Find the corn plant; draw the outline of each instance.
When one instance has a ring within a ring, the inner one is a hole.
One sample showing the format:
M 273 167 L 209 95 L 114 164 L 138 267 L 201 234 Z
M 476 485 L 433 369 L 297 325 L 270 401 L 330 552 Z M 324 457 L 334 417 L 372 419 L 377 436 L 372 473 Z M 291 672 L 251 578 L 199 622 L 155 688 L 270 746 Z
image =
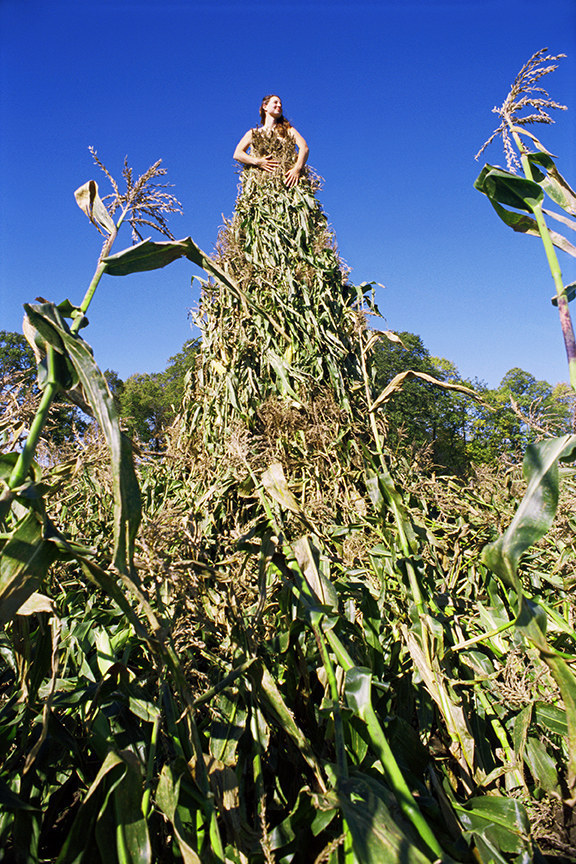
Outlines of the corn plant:
M 183 256 L 206 272 L 197 318 L 203 338 L 170 448 L 161 458 L 133 460 L 98 370 L 78 334 L 88 306 L 62 305 L 28 312 L 47 388 L 71 393 L 94 411 L 104 434 L 77 456 L 40 471 L 33 457 L 42 422 L 25 453 L 3 456 L 2 614 L 0 700 L 0 843 L 16 861 L 217 862 L 221 864 L 375 864 L 379 862 L 515 862 L 544 860 L 540 850 L 567 852 L 570 825 L 550 827 L 572 792 L 573 724 L 569 574 L 573 556 L 572 479 L 559 492 L 557 459 L 572 457 L 572 435 L 532 447 L 526 496 L 515 470 L 458 480 L 408 462 L 387 446 L 386 408 L 409 376 L 425 387 L 443 384 L 422 373 L 402 373 L 380 394 L 375 388 L 370 353 L 379 339 L 396 337 L 367 327 L 367 314 L 376 312 L 369 285 L 352 286 L 317 198 L 318 181 L 312 171 L 293 189 L 250 168 L 244 172 L 234 215 L 220 233 L 215 256 L 206 255 L 190 237 L 154 242 L 139 233 L 159 205 L 169 203 L 160 189 L 149 193 L 125 166 L 126 194 L 115 184 L 107 207 L 93 182 L 78 193 L 79 203 L 107 238 L 89 294 L 101 278 L 160 268 Z M 133 213 L 134 246 L 111 253 L 117 208 L 126 222 Z M 552 520 L 559 499 L 560 522 L 535 546 Z M 292 158 L 280 140 L 278 160 Z M 116 529 L 110 545 L 110 512 Z
M 529 124 L 553 122 L 548 110 L 566 108 L 551 99 L 547 91 L 537 82 L 557 68 L 557 62 L 563 55 L 550 56 L 545 48 L 535 53 L 522 68 L 502 106 L 494 109 L 502 121 L 477 156 L 498 136 L 502 136 L 507 162 L 507 170 L 486 164 L 474 185 L 487 196 L 500 218 L 515 231 L 539 236 L 543 245 L 556 292 L 551 302 L 558 308 L 572 389 L 576 389 L 576 345 L 569 304 L 574 295 L 574 285 L 564 285 L 556 248 L 576 258 L 576 248 L 564 235 L 550 229 L 546 217 L 574 230 L 576 226 L 576 194 L 560 173 L 552 156 L 534 134 L 526 128 Z M 536 649 L 543 663 L 547 665 L 559 689 L 565 710 L 568 741 L 568 790 L 573 796 L 576 785 L 576 679 L 570 667 L 571 651 L 567 655 L 551 646 L 546 637 L 548 611 L 525 587 L 518 571 L 522 557 L 531 546 L 545 536 L 552 524 L 558 504 L 560 465 L 574 461 L 576 451 L 576 436 L 570 434 L 559 438 L 551 438 L 528 448 L 524 461 L 524 472 L 527 483 L 526 493 L 511 523 L 501 538 L 486 547 L 483 559 L 511 590 L 516 615 L 515 624 L 527 643 Z M 563 213 L 543 205 L 547 196 Z M 520 168 L 524 176 L 516 174 Z
M 190 696 L 181 666 L 157 613 L 150 603 L 134 569 L 134 544 L 141 517 L 141 499 L 129 441 L 121 430 L 114 402 L 89 346 L 78 334 L 87 323 L 86 313 L 107 266 L 106 260 L 122 223 L 128 220 L 137 238 L 142 224 L 150 225 L 171 237 L 163 214 L 179 209 L 176 199 L 154 180 L 165 173 L 158 162 L 136 181 L 127 163 L 124 167 L 124 193 L 93 152 L 94 159 L 110 179 L 113 191 L 108 208 L 91 180 L 75 192 L 77 202 L 105 238 L 96 270 L 80 306 L 68 300 L 25 305 L 25 333 L 36 353 L 41 401 L 21 450 L 0 455 L 2 543 L 0 565 L 0 617 L 2 624 L 3 689 L 1 725 L 4 755 L 0 779 L 3 809 L 0 819 L 1 848 L 15 861 L 77 860 L 149 860 L 152 850 L 148 823 L 159 817 L 151 814 L 150 791 L 158 740 L 161 705 L 173 719 L 165 732 L 186 760 L 197 750 Z M 104 534 L 97 549 L 87 544 L 85 526 L 74 538 L 67 530 L 83 520 L 68 503 L 65 524 L 58 527 L 49 512 L 60 489 L 75 478 L 74 465 L 61 465 L 44 475 L 35 457 L 52 402 L 58 393 L 72 400 L 95 419 L 108 447 L 109 467 L 104 484 Z M 210 846 L 217 860 L 224 860 L 217 825 L 212 815 L 204 761 L 199 758 L 193 793 L 204 815 L 194 841 L 198 849 Z M 168 783 L 157 796 L 157 809 L 173 826 L 175 793 Z M 157 682 L 152 702 L 141 684 L 151 677 Z M 189 728 L 184 752 L 180 746 L 178 726 Z M 180 847 L 187 848 L 187 840 L 174 828 Z M 168 670 L 170 685 L 162 678 Z

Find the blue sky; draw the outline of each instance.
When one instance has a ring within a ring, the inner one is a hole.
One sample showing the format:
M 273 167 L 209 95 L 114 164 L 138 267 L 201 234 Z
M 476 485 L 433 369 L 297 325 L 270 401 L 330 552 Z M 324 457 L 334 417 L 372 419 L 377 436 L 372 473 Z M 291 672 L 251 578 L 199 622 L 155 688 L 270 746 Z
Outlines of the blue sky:
M 559 169 L 576 185 L 576 5 L 573 0 L 505 0 L 379 0 L 372 2 L 253 0 L 207 3 L 146 0 L 0 0 L 0 329 L 21 331 L 22 304 L 40 295 L 57 302 L 67 297 L 79 303 L 91 278 L 102 240 L 74 202 L 73 190 L 91 178 L 107 193 L 106 179 L 92 163 L 88 148 L 91 144 L 112 173 L 119 177 L 125 155 L 138 175 L 160 157 L 185 213 L 169 220 L 175 237 L 191 236 L 210 253 L 223 217 L 233 212 L 237 181 L 232 155 L 237 140 L 255 122 L 263 94 L 279 93 L 287 115 L 310 144 L 310 162 L 326 180 L 320 196 L 355 282 L 375 280 L 384 327 L 418 333 L 432 353 L 453 360 L 465 377 L 479 377 L 494 387 L 511 367 L 519 366 L 552 383 L 566 379 L 566 363 L 556 312 L 550 303 L 553 288 L 539 240 L 514 234 L 499 221 L 486 199 L 472 188 L 481 166 L 473 156 L 498 123 L 491 107 L 502 103 L 519 68 L 539 48 L 569 55 L 543 83 L 569 111 L 555 113 L 556 125 L 533 130 L 558 158 Z M 90 327 L 84 332 L 102 369 L 113 368 L 124 378 L 135 372 L 160 371 L 192 333 L 187 311 L 198 303 L 200 271 L 181 260 L 163 270 L 121 278 L 104 276 L 89 312 Z M 565 282 L 576 280 L 576 260 L 563 256 Z M 489 162 L 503 164 L 501 147 L 494 143 L 485 155 Z M 129 228 L 120 233 L 114 252 L 131 244 Z

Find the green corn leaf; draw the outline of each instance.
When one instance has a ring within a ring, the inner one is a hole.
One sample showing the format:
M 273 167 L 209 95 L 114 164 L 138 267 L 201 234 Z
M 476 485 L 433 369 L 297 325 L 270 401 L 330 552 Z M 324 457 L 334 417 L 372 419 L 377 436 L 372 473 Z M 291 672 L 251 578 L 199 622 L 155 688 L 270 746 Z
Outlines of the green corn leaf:
M 174 261 L 184 257 L 214 276 L 230 288 L 237 291 L 236 283 L 227 275 L 225 271 L 197 246 L 190 236 L 179 240 L 154 242 L 149 238 L 129 248 L 102 259 L 108 275 L 121 276 L 136 272 L 141 272 L 165 267 Z
M 516 232 L 539 237 L 540 233 L 535 219 L 531 216 L 511 210 L 508 210 L 493 199 L 489 199 L 495 211 L 502 221 Z M 571 243 L 561 234 L 548 228 L 553 245 L 570 255 L 576 257 L 576 247 Z
M 333 585 L 322 572 L 320 566 L 320 552 L 308 537 L 301 537 L 292 544 L 298 566 L 315 595 L 323 606 L 336 611 L 338 607 L 338 595 Z
M 145 722 L 151 723 L 153 724 L 158 721 L 160 714 L 158 707 L 151 701 L 137 698 L 130 696 L 129 699 L 129 705 L 131 712 Z
M 305 787 L 299 791 L 295 804 L 289 813 L 270 833 L 269 840 L 271 850 L 281 850 L 287 846 L 291 847 L 290 851 L 293 855 L 294 848 L 298 849 L 301 843 L 306 842 L 302 834 L 314 820 L 314 812 L 309 789 Z M 328 814 L 328 819 L 323 820 L 325 825 L 334 817 L 336 811 L 332 809 Z M 329 792 L 326 797 L 332 804 L 332 797 Z M 325 796 L 315 796 L 317 802 Z M 305 854 L 305 847 L 300 850 Z M 282 860 L 287 860 L 283 856 Z
M 519 766 L 523 758 L 528 732 L 532 719 L 533 709 L 533 705 L 529 704 L 518 713 L 514 719 L 513 732 L 512 737 L 514 749 Z
M 519 213 L 515 211 L 508 210 L 504 207 L 500 205 L 497 201 L 490 199 L 490 202 L 501 220 L 515 231 L 519 233 L 523 233 L 535 236 L 540 236 L 536 221 L 533 217 L 523 213 Z
M 476 769 L 476 741 L 470 730 L 468 720 L 461 701 L 449 688 L 445 675 L 440 665 L 437 655 L 425 651 L 413 630 L 402 627 L 404 639 L 413 661 L 421 676 L 425 686 L 441 713 L 456 750 L 472 772 Z
M 88 319 L 81 310 L 81 308 L 71 303 L 70 299 L 66 299 L 58 304 L 56 305 L 61 314 L 66 318 L 76 319 L 81 316 L 82 320 L 79 330 L 85 328 L 89 323 Z
M 289 342 L 289 336 L 268 312 L 253 302 L 240 288 L 231 276 L 196 245 L 190 236 L 181 240 L 158 242 L 154 242 L 149 238 L 127 249 L 103 259 L 108 275 L 121 276 L 165 267 L 179 258 L 184 257 L 203 269 L 231 291 L 233 295 L 247 307 L 252 309 L 265 320 L 284 338 Z
M 121 769 L 123 764 L 120 756 L 114 752 L 108 752 L 96 776 L 82 802 L 77 812 L 70 830 L 56 860 L 56 864 L 87 864 L 88 858 L 86 854 L 87 849 L 94 846 L 94 827 L 102 811 L 106 783 L 108 781 L 118 782 L 122 775 Z M 109 845 L 114 842 L 113 837 L 109 837 Z
M 530 212 L 534 212 L 535 207 L 540 207 L 543 200 L 544 194 L 539 184 L 486 164 L 474 184 L 475 188 L 487 195 L 496 212 L 503 222 L 517 232 L 536 236 L 540 236 L 536 221 L 530 216 L 506 208 L 511 207 Z M 548 228 L 553 245 L 570 255 L 576 258 L 576 247 L 561 234 Z
M 532 736 L 527 737 L 524 756 L 525 761 L 536 784 L 545 791 L 558 796 L 561 794 L 559 783 L 558 773 L 556 767 L 556 762 L 547 751 L 545 745 L 538 739 Z
M 57 556 L 57 550 L 54 544 L 45 539 L 45 531 L 41 518 L 35 511 L 30 511 L 10 536 L 0 555 L 0 623 L 5 624 L 12 619 L 26 601 L 38 590 L 45 578 L 51 565 Z
M 550 670 L 560 690 L 565 707 L 568 730 L 568 784 L 572 789 L 576 784 L 576 678 L 568 665 L 551 650 L 546 641 L 546 613 L 538 604 L 524 596 L 517 572 L 521 557 L 527 549 L 543 537 L 552 525 L 558 504 L 559 484 L 558 461 L 573 461 L 576 447 L 576 435 L 565 435 L 561 438 L 554 438 L 528 446 L 524 460 L 524 475 L 528 483 L 528 488 L 509 527 L 500 539 L 485 547 L 482 553 L 482 560 L 505 582 L 513 587 L 519 598 L 519 608 L 516 626 L 535 646 Z
M 568 784 L 571 790 L 576 789 L 576 678 L 567 663 L 554 652 L 548 644 L 545 637 L 547 617 L 545 612 L 537 603 L 520 593 L 519 611 L 516 621 L 517 628 L 538 650 L 541 658 L 548 667 L 560 690 L 566 713 L 568 761 Z M 564 436 L 570 438 L 574 436 Z
M 520 210 L 531 212 L 544 201 L 544 194 L 538 183 L 529 180 L 500 168 L 486 164 L 475 182 L 474 187 L 487 196 L 491 201 Z
M 114 564 L 123 573 L 131 568 L 134 540 L 140 521 L 140 496 L 138 483 L 134 469 L 130 441 L 121 433 L 117 410 L 105 379 L 94 359 L 92 349 L 81 337 L 72 334 L 54 304 L 44 304 L 40 306 L 24 306 L 33 325 L 66 357 L 67 366 L 73 368 L 75 377 L 81 385 L 83 396 L 98 421 L 107 442 L 111 456 L 114 499 Z
M 478 836 L 486 840 L 491 848 L 497 849 L 505 853 L 519 855 L 523 853 L 532 852 L 530 840 L 530 827 L 528 818 L 525 808 L 518 800 L 493 796 L 471 798 L 464 806 L 454 805 L 460 820 L 467 833 Z M 502 861 L 508 860 L 501 857 Z
M 344 661 L 345 675 L 345 693 L 348 707 L 366 723 L 367 732 L 371 745 L 379 757 L 387 781 L 394 794 L 404 816 L 414 826 L 422 840 L 437 856 L 441 855 L 441 850 L 433 832 L 419 809 L 399 767 L 373 706 L 371 697 L 372 679 L 371 671 L 367 668 L 351 666 Z M 347 659 L 339 656 L 339 662 Z M 333 648 L 335 638 L 331 639 Z
M 407 511 L 401 494 L 398 490 L 391 475 L 384 467 L 379 475 L 368 473 L 366 484 L 368 493 L 374 508 L 384 516 L 386 507 L 390 508 L 401 525 L 407 541 L 412 551 L 416 551 L 418 547 L 411 518 Z
M 107 275 L 123 276 L 133 273 L 162 268 L 183 257 L 189 257 L 187 243 L 192 238 L 176 241 L 154 242 L 149 238 L 129 248 L 114 254 L 104 259 Z M 201 256 L 205 255 L 198 250 Z M 198 265 L 203 267 L 202 262 Z
M 209 748 L 212 757 L 228 766 L 236 764 L 236 753 L 239 741 L 246 728 L 248 713 L 241 701 L 240 694 L 236 692 L 229 696 L 228 692 L 218 693 L 211 703 L 211 708 L 215 718 L 210 726 Z
M 117 825 L 117 833 L 118 851 L 123 848 L 125 855 L 123 864 L 152 864 L 152 852 L 146 819 L 142 813 L 143 779 L 138 757 L 129 750 L 123 750 L 120 754 L 126 769 L 122 780 L 114 790 L 114 806 Z
M 0 780 L 0 806 L 4 812 L 9 811 L 25 810 L 34 812 L 38 812 L 38 808 L 33 806 L 14 793 L 8 784 L 7 784 L 2 780 Z
M 344 818 L 351 834 L 355 860 L 360 864 L 425 864 L 438 859 L 424 854 L 393 818 L 385 802 L 385 792 L 380 785 L 366 776 L 361 779 L 351 778 L 340 783 L 338 790 L 338 797 Z M 447 856 L 442 856 L 442 860 L 446 862 L 450 860 Z
M 281 463 L 273 463 L 263 473 L 261 479 L 262 485 L 270 495 L 281 507 L 302 516 L 302 510 L 296 499 L 290 489 L 285 477 L 283 467 Z
M 33 341 L 36 348 L 35 353 L 41 355 L 38 361 L 38 381 L 40 388 L 44 387 L 51 377 L 48 371 L 46 357 L 47 344 L 53 347 L 56 355 L 53 372 L 60 387 L 64 390 L 72 389 L 77 385 L 78 379 L 73 365 L 68 356 L 62 340 L 61 331 L 70 331 L 57 306 L 51 303 L 42 304 L 24 304 L 24 309 L 26 313 L 25 326 L 25 332 L 28 339 Z
M 539 184 L 556 204 L 569 213 L 576 216 L 576 192 L 572 189 L 568 183 L 558 170 L 550 154 L 541 152 L 539 153 L 530 153 L 527 157 L 529 162 L 533 166 L 543 167 L 546 171 L 546 175 L 542 175 L 542 179 L 538 180 Z
M 567 663 L 560 659 L 542 652 L 543 658 L 547 664 L 559 688 L 565 708 L 565 712 L 567 728 L 568 770 L 568 784 L 573 793 L 576 788 L 576 678 Z
M 566 715 L 566 711 L 560 708 L 555 705 L 540 701 L 534 703 L 533 709 L 535 722 L 539 725 L 544 727 L 563 738 L 567 738 L 568 730 Z
M 182 823 L 178 805 L 179 803 L 181 776 L 175 776 L 172 766 L 165 764 L 162 768 L 156 792 L 156 804 L 174 828 L 175 836 L 184 864 L 201 864 L 201 860 L 194 848 L 193 843 Z
M 485 547 L 482 554 L 482 561 L 520 594 L 522 590 L 517 574 L 520 559 L 526 550 L 544 536 L 551 526 L 557 509 L 559 489 L 558 461 L 572 459 L 576 448 L 576 436 L 569 435 L 559 438 L 546 440 L 529 446 L 526 451 L 523 468 L 528 485 L 526 492 L 510 525 L 502 537 Z
M 280 394 L 291 397 L 300 406 L 297 394 L 294 390 L 290 381 L 290 375 L 294 376 L 293 372 L 283 358 L 279 356 L 273 351 L 269 350 L 266 354 L 266 359 L 275 373 L 277 378 L 278 388 Z M 298 374 L 297 377 L 303 379 L 302 375 Z
M 325 791 L 325 785 L 321 766 L 306 737 L 297 724 L 293 714 L 286 704 L 272 676 L 266 667 L 260 662 L 251 667 L 249 674 L 253 682 L 253 691 L 258 701 L 272 710 L 285 732 L 295 743 L 305 760 L 312 769 L 321 788 Z

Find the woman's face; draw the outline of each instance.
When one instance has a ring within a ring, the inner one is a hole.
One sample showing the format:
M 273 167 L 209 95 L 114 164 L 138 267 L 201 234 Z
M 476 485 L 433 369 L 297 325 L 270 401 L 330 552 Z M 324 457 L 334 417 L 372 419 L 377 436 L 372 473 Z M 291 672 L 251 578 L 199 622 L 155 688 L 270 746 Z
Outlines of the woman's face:
M 282 103 L 279 97 L 273 95 L 269 100 L 264 107 L 265 113 L 275 119 L 281 118 L 282 114 Z

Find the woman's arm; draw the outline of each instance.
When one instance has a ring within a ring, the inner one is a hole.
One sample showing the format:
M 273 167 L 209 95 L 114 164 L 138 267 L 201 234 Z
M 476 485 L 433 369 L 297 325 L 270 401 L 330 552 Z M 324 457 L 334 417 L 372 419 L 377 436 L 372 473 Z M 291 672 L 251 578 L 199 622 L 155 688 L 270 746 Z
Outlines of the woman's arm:
M 302 135 L 292 126 L 288 132 L 294 140 L 298 149 L 298 157 L 296 163 L 285 174 L 285 182 L 290 187 L 295 186 L 298 182 L 303 168 L 306 163 L 309 153 L 308 145 Z
M 247 152 L 252 142 L 252 130 L 249 130 L 239 141 L 234 152 L 234 159 L 246 165 L 258 167 L 268 172 L 273 172 L 280 163 L 271 155 L 257 157 Z

